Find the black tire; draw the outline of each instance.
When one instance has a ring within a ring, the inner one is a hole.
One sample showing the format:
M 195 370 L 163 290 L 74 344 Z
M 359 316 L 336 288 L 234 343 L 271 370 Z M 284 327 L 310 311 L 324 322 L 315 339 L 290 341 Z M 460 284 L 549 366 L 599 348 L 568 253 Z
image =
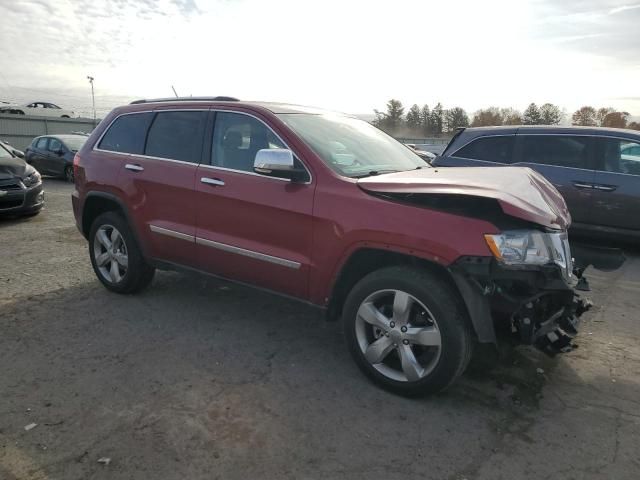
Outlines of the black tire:
M 89 237 L 89 250 L 91 262 L 96 275 L 106 288 L 117 293 L 126 294 L 136 293 L 149 285 L 153 278 L 155 272 L 154 268 L 146 263 L 130 227 L 124 218 L 118 212 L 107 212 L 98 216 L 94 221 L 91 227 Z M 111 226 L 118 230 L 125 246 L 128 259 L 128 264 L 125 272 L 119 281 L 109 281 L 100 270 L 97 264 L 95 254 L 96 235 L 102 226 Z
M 67 165 L 64 170 L 64 177 L 66 181 L 70 183 L 74 183 L 75 182 L 74 175 L 74 169 L 72 165 Z
M 66 119 L 71 118 L 67 115 L 62 115 L 61 118 L 68 118 Z
M 471 357 L 474 343 L 466 308 L 461 298 L 448 282 L 428 270 L 402 266 L 383 268 L 368 275 L 356 284 L 348 295 L 343 308 L 343 325 L 348 347 L 359 368 L 372 380 L 384 389 L 405 396 L 419 396 L 440 392 L 452 384 L 465 370 Z M 399 381 L 383 374 L 366 359 L 356 333 L 358 312 L 362 303 L 376 292 L 395 290 L 405 292 L 416 299 L 428 309 L 437 323 L 441 341 L 439 355 L 432 360 L 432 365 L 424 377 L 414 381 L 405 380 Z

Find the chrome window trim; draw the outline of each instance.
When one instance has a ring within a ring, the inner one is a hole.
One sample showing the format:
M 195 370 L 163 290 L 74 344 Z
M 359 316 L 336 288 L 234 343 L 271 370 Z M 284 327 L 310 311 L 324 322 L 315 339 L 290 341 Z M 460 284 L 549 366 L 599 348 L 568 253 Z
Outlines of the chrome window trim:
M 171 237 L 191 242 L 195 242 L 195 236 L 176 231 L 157 226 L 150 223 L 149 227 L 152 232 Z
M 283 266 L 294 269 L 299 269 L 302 263 L 294 261 L 258 252 L 251 250 L 206 239 L 150 224 L 149 227 L 152 232 L 163 235 L 195 243 L 201 245 L 232 253 L 267 262 Z
M 313 176 L 310 170 L 304 162 L 290 147 L 267 123 L 255 115 L 253 114 L 236 110 L 227 109 L 223 109 L 212 107 L 211 111 L 215 113 L 221 112 L 224 113 L 232 113 L 249 116 L 255 119 L 261 123 L 278 138 L 286 148 L 292 152 L 297 160 L 302 164 L 309 176 L 309 182 L 298 183 L 300 184 L 307 185 L 313 183 Z M 262 178 L 274 178 L 278 180 L 282 180 L 288 182 L 292 181 L 288 179 L 284 179 L 242 170 L 233 169 L 217 166 L 210 163 L 208 164 L 201 164 L 201 166 L 233 172 L 249 174 L 258 176 Z M 211 151 L 212 154 L 209 162 L 213 161 L 213 145 Z M 214 132 L 215 130 L 215 122 L 214 124 Z
M 227 109 L 218 109 L 207 105 L 207 108 L 189 108 L 185 109 L 177 108 L 169 108 L 142 110 L 130 112 L 125 112 L 118 115 L 111 121 L 94 144 L 92 150 L 99 152 L 137 158 L 174 162 L 183 164 L 194 165 L 218 170 L 251 175 L 291 183 L 290 179 L 275 177 L 242 170 L 233 169 L 211 165 L 212 157 L 206 160 L 210 163 L 189 162 L 175 159 L 149 156 L 142 154 L 138 154 L 106 150 L 98 148 L 103 138 L 115 122 L 122 116 L 147 113 L 185 111 L 196 111 L 237 113 L 251 117 L 259 121 L 277 137 L 287 149 L 291 150 L 306 170 L 310 181 L 299 184 L 308 185 L 312 183 L 313 177 L 312 173 L 303 160 L 301 160 L 289 146 L 268 124 L 258 117 L 250 113 Z
M 279 265 L 294 269 L 299 269 L 301 265 L 299 262 L 269 255 L 254 251 L 206 239 L 200 237 L 196 237 L 196 244 L 221 250 L 226 252 L 233 253 L 255 259 L 260 260 Z
M 286 182 L 291 182 L 291 180 L 289 179 L 270 176 L 265 175 L 247 171 L 227 168 L 204 164 L 200 164 L 199 166 L 205 168 L 213 170 L 225 171 L 229 172 L 255 176 L 262 178 L 266 178 L 268 179 Z M 305 182 L 304 184 L 308 184 L 311 182 Z
M 124 116 L 138 114 L 149 113 L 172 112 L 176 111 L 183 112 L 188 111 L 209 112 L 211 108 L 198 108 L 174 109 L 161 108 L 163 109 L 141 110 L 139 111 L 125 112 L 118 115 L 112 120 L 102 133 L 92 148 L 91 150 L 105 153 L 122 155 L 127 156 L 135 156 L 141 158 L 147 158 L 170 161 L 185 163 L 195 165 L 199 165 L 199 162 L 188 162 L 169 158 L 155 157 L 139 154 L 128 153 L 102 149 L 98 148 L 103 138 L 117 120 Z

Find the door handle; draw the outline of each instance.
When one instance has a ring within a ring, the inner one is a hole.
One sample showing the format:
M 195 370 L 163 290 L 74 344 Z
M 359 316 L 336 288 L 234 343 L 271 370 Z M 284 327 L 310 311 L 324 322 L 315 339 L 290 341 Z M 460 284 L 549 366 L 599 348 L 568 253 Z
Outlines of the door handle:
M 217 186 L 224 186 L 226 183 L 222 180 L 218 178 L 214 178 L 202 177 L 201 179 L 201 183 Z
M 126 164 L 125 167 L 125 169 L 136 172 L 140 172 L 145 170 L 144 169 L 141 165 L 135 164 Z
M 583 183 L 574 181 L 573 183 L 574 187 L 575 187 L 579 189 L 593 189 L 595 185 Z
M 600 191 L 611 192 L 616 190 L 617 188 L 617 186 L 607 185 L 595 184 L 593 188 L 594 188 Z

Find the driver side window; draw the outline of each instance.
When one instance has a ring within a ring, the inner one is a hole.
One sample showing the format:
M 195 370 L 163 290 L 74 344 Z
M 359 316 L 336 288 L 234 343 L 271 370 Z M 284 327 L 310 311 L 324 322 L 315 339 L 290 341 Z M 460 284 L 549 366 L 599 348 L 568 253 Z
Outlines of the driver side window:
M 49 143 L 48 150 L 55 153 L 61 150 L 62 146 L 61 142 L 59 140 L 55 138 L 51 138 Z
M 262 149 L 287 148 L 282 142 L 268 127 L 258 120 L 247 115 L 228 112 L 217 112 L 213 138 L 212 153 L 212 165 L 220 167 L 248 172 L 253 172 L 254 160 L 257 152 Z

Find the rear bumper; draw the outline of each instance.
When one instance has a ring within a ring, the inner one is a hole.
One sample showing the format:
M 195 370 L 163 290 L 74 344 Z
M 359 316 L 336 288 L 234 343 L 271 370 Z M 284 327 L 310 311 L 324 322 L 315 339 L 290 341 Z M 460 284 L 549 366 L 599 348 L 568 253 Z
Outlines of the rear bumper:
M 581 297 L 575 289 L 578 279 L 575 274 L 566 277 L 558 266 L 544 266 L 526 269 L 510 269 L 500 266 L 491 257 L 463 257 L 449 268 L 466 304 L 479 341 L 486 343 L 493 343 L 497 341 L 496 330 L 502 330 L 508 333 L 519 343 L 533 345 L 551 355 L 574 349 L 573 339 L 577 334 L 580 317 L 591 307 L 591 302 Z
M 15 190 L 7 190 L 0 198 L 0 216 L 9 216 L 24 215 L 38 212 L 44 207 L 44 191 L 42 183 L 40 184 L 27 189 Z

